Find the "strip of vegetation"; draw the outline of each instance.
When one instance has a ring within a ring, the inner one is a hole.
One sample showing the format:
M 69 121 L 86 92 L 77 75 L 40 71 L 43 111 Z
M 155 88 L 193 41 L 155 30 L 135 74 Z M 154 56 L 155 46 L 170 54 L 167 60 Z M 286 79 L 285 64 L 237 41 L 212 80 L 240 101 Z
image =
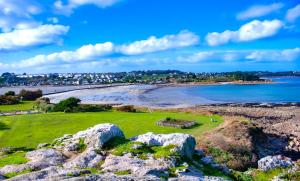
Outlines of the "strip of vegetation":
M 122 171 L 118 171 L 114 173 L 117 175 L 127 175 L 131 174 L 131 171 L 129 170 L 124 170 Z
M 4 175 L 6 178 L 10 178 L 20 175 L 32 172 L 34 170 L 30 169 L 26 169 L 20 172 L 14 172 L 8 173 Z
M 80 99 L 73 97 L 71 97 L 61 101 L 57 104 L 51 104 L 49 98 L 41 98 L 36 101 L 36 105 L 35 106 L 37 110 L 44 112 L 63 112 L 67 113 L 90 112 L 97 112 L 108 111 L 112 109 L 112 106 L 108 105 L 94 105 L 86 104 L 88 105 L 78 104 L 82 101 Z
M 161 146 L 149 146 L 145 144 L 137 142 L 132 142 L 129 140 L 123 138 L 117 137 L 119 138 L 115 138 L 108 143 L 105 147 L 105 149 L 110 150 L 112 154 L 118 156 L 122 156 L 127 153 L 130 153 L 142 159 L 147 159 L 147 154 L 153 154 L 154 159 L 155 158 L 159 158 L 176 157 L 180 157 L 180 156 L 177 152 L 171 151 L 176 147 L 175 145 Z
M 0 157 L 0 167 L 2 167 L 6 165 L 17 164 L 22 164 L 28 162 L 28 160 L 29 159 L 25 158 L 26 152 L 20 151 L 16 151 L 18 152 L 8 153 L 10 154 L 5 154 L 1 156 Z

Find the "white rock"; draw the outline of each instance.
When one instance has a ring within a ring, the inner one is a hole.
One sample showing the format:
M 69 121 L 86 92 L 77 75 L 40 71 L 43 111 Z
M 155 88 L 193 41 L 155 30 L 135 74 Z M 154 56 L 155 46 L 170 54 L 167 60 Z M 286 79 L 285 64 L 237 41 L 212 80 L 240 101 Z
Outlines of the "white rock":
M 94 150 L 90 148 L 91 149 L 88 149 L 84 152 L 79 155 L 71 160 L 67 162 L 63 165 L 66 168 L 93 168 L 97 167 L 99 162 L 105 159 L 102 155 L 98 154 Z
M 76 151 L 79 145 L 79 140 L 84 140 L 84 144 L 86 144 L 88 148 L 101 149 L 104 145 L 104 144 L 110 140 L 115 137 L 123 137 L 124 139 L 124 135 L 122 131 L 116 126 L 112 124 L 99 124 L 95 126 L 87 129 L 88 130 L 81 131 L 73 135 L 67 135 L 62 138 L 59 138 L 54 141 L 58 144 L 54 147 L 59 149 L 63 149 L 66 151 Z
M 155 159 L 151 158 L 147 160 L 143 160 L 135 157 L 130 157 L 127 155 L 119 156 L 109 155 L 106 159 L 103 165 L 102 164 L 103 171 L 115 172 L 120 171 L 130 170 L 132 176 L 140 177 L 150 175 L 157 176 L 158 178 L 166 175 L 165 172 L 166 171 L 170 168 L 175 166 L 175 165 L 171 160 Z
M 27 153 L 26 156 L 30 161 L 29 163 L 38 162 L 42 162 L 46 163 L 50 166 L 53 166 L 61 164 L 66 160 L 66 157 L 60 152 L 54 149 L 38 149 L 40 150 L 35 150 Z
M 21 164 L 19 165 L 7 165 L 1 168 L 0 169 L 0 174 L 3 175 L 10 173 L 18 173 L 23 171 L 27 169 L 30 169 L 30 165 L 25 164 Z
M 146 144 L 150 146 L 164 146 L 173 145 L 177 146 L 178 150 L 181 155 L 182 156 L 186 156 L 190 158 L 192 157 L 196 143 L 195 138 L 188 134 L 177 133 L 169 134 L 155 134 L 151 132 L 131 138 L 132 141 L 140 142 Z
M 258 168 L 264 171 L 269 171 L 267 170 L 273 169 L 278 167 L 282 167 L 284 168 L 292 166 L 293 164 L 292 160 L 290 158 L 279 155 L 275 155 L 277 156 L 268 156 L 263 158 L 258 161 Z

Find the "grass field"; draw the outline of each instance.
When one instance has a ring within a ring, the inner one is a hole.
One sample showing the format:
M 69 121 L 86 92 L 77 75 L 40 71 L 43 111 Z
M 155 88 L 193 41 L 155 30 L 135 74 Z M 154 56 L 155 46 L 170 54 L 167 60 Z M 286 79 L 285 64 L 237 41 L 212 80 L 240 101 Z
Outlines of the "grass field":
M 9 146 L 16 147 L 20 147 L 35 148 L 40 143 L 51 142 L 55 138 L 63 136 L 65 134 L 72 134 L 97 124 L 104 123 L 112 123 L 118 125 L 125 133 L 126 137 L 130 137 L 148 132 L 163 133 L 170 133 L 179 132 L 192 134 L 195 136 L 199 136 L 205 132 L 214 128 L 223 122 L 220 117 L 214 116 L 215 119 L 220 120 L 217 122 L 211 122 L 210 117 L 186 113 L 155 112 L 151 113 L 132 113 L 118 112 L 112 111 L 114 112 L 83 113 L 54 113 L 31 115 L 24 115 L 4 117 L 0 117 L 0 148 Z M 156 126 L 156 121 L 168 117 L 191 120 L 196 120 L 199 124 L 199 126 L 189 129 L 182 129 Z
M 24 101 L 19 104 L 11 105 L 0 105 L 0 112 L 9 112 L 16 111 L 25 110 L 29 110 L 33 108 L 34 102 L 35 101 Z

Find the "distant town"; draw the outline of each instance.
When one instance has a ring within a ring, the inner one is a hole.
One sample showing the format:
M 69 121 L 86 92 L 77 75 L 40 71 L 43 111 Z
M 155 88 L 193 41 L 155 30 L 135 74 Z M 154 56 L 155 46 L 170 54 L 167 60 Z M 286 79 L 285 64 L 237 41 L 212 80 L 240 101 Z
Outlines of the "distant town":
M 38 86 L 49 85 L 56 86 L 79 85 L 91 85 L 119 83 L 130 83 L 153 84 L 178 83 L 197 82 L 217 82 L 240 81 L 264 81 L 260 77 L 277 76 L 300 76 L 300 72 L 295 72 L 291 71 L 287 72 L 234 72 L 212 73 L 202 73 L 184 72 L 176 70 L 150 70 L 148 71 L 136 71 L 128 72 L 106 73 L 56 73 L 34 74 L 29 74 L 25 73 L 21 74 L 9 73 L 7 72 L 2 74 L 0 78 L 0 86 Z

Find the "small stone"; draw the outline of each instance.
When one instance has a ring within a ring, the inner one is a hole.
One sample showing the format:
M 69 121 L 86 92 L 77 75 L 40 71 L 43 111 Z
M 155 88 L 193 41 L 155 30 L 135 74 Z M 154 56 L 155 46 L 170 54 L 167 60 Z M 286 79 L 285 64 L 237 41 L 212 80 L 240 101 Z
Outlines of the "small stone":
M 282 167 L 284 168 L 292 166 L 293 164 L 292 160 L 290 158 L 279 155 L 275 155 L 277 156 L 268 156 L 263 158 L 258 161 L 258 168 L 264 171 L 268 171 L 268 170 L 280 167 Z

